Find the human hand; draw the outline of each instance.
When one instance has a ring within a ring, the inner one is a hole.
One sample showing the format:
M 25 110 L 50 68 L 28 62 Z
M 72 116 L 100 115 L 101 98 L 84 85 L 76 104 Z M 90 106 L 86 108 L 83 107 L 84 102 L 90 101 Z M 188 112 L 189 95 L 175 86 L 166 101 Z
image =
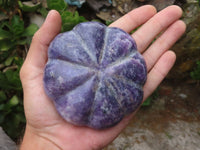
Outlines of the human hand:
M 56 35 L 60 32 L 61 26 L 61 19 L 59 13 L 55 11 L 51 11 L 46 19 L 45 23 L 43 25 L 34 36 L 26 59 L 21 69 L 20 74 L 24 92 L 24 101 L 25 113 L 27 121 L 25 133 L 21 147 L 21 150 L 31 149 L 54 150 L 60 149 L 64 150 L 73 149 L 77 150 L 100 149 L 104 147 L 115 139 L 120 132 L 126 127 L 128 123 L 135 113 L 132 114 L 126 117 L 119 123 L 115 126 L 104 130 L 97 130 L 86 127 L 81 127 L 73 125 L 63 120 L 57 112 L 51 100 L 47 96 L 44 91 L 43 84 L 43 80 L 44 68 L 47 61 L 47 50 L 50 43 Z M 139 29 L 132 34 L 137 44 L 138 50 L 143 56 L 146 62 L 148 71 L 147 80 L 144 86 L 144 100 L 152 93 L 164 78 L 175 62 L 175 56 L 174 52 L 168 50 L 180 37 L 185 32 L 185 24 L 178 19 L 182 16 L 182 12 L 180 8 L 176 6 L 171 6 L 157 13 L 154 7 L 150 6 L 143 6 L 132 11 L 109 26 L 120 28 L 129 33 L 134 29 L 141 25 L 142 25 Z M 157 38 L 152 44 L 152 42 L 156 37 Z

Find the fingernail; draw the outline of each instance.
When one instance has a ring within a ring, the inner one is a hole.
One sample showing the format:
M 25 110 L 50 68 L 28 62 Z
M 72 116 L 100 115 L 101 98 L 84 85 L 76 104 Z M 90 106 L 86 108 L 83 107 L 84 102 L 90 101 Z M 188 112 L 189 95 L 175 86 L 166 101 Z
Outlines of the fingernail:
M 49 19 L 53 13 L 54 10 L 50 10 L 47 15 L 45 21 Z

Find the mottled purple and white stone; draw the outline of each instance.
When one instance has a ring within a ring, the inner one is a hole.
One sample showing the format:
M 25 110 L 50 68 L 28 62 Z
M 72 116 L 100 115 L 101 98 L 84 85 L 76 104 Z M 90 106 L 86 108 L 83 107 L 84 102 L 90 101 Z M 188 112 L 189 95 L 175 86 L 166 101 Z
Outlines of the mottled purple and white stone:
M 146 80 L 147 74 L 145 61 L 137 50 L 135 41 L 133 39 L 129 34 L 120 29 L 106 26 L 100 23 L 94 22 L 84 22 L 86 23 L 81 23 L 74 27 L 72 31 L 61 33 L 55 37 L 55 38 L 51 43 L 48 50 L 48 61 L 46 65 L 44 76 L 44 85 L 46 93 L 53 101 L 60 115 L 67 121 L 73 124 L 78 125 L 91 127 L 97 129 L 101 129 L 113 126 L 122 120 L 124 116 L 133 112 L 138 108 L 142 101 L 143 97 L 143 86 Z

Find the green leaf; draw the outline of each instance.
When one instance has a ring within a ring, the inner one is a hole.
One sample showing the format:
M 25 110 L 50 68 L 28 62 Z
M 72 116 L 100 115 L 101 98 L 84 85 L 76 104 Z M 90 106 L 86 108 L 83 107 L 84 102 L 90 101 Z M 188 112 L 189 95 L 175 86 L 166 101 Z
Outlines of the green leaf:
M 191 78 L 198 81 L 199 79 L 200 81 L 200 61 L 199 59 L 196 63 L 196 66 L 192 72 L 190 72 L 190 74 Z
M 23 10 L 25 12 L 33 12 L 37 10 L 37 9 L 41 7 L 41 3 L 33 4 L 32 1 L 24 2 L 18 1 L 18 4 L 22 11 Z
M 10 31 L 12 27 L 11 26 L 8 21 L 3 21 L 0 25 L 1 30 L 2 29 L 6 27 L 6 29 L 7 27 Z
M 9 32 L 0 28 L 0 40 L 7 39 L 8 39 L 12 38 L 12 34 Z
M 9 56 L 11 57 L 8 57 L 4 63 L 6 66 L 12 65 L 11 64 L 14 58 L 14 56 Z
M 0 111 L 3 111 L 5 107 L 5 104 L 0 104 Z
M 108 26 L 112 23 L 114 22 L 112 21 L 106 20 L 105 24 Z
M 5 101 L 7 99 L 6 94 L 2 91 L 0 91 L 0 102 Z
M 0 50 L 0 62 L 2 65 L 7 58 L 8 56 L 9 58 L 10 52 L 8 51 L 1 51 L 1 48 Z M 0 43 L 1 43 L 1 42 L 0 41 Z M 1 47 L 1 44 L 0 46 Z
M 12 70 L 7 70 L 5 73 L 1 72 L 0 73 L 0 88 L 6 90 L 16 90 L 21 92 L 22 90 L 21 82 L 19 76 L 19 70 L 14 71 Z
M 39 14 L 40 12 L 42 16 L 46 18 L 46 17 L 48 13 L 47 9 L 43 7 L 42 7 L 38 10 L 39 12 Z
M 13 87 L 14 88 L 15 86 L 16 89 L 21 88 L 21 82 L 19 76 L 19 72 L 18 71 L 8 70 L 5 72 L 5 75 L 7 79 L 8 83 L 10 83 Z
M 153 98 L 149 97 L 143 102 L 142 106 L 149 106 L 151 103 L 152 99 Z
M 25 37 L 29 36 L 33 36 L 34 34 L 39 28 L 36 24 L 30 24 L 24 31 L 22 35 L 23 36 L 27 36 Z
M 19 112 L 18 114 L 14 115 L 13 122 L 15 125 L 15 126 L 19 126 L 19 125 L 22 120 L 22 116 Z
M 11 40 L 0 40 L 0 51 L 6 51 L 14 47 L 15 45 L 15 43 L 10 41 Z
M 15 95 L 9 100 L 8 105 L 10 107 L 16 106 L 19 102 L 19 100 L 17 96 Z
M 1 114 L 0 117 L 0 124 L 2 124 L 4 122 L 5 116 Z
M 72 29 L 73 27 L 81 22 L 83 22 L 87 21 L 84 17 L 80 16 L 79 15 L 77 11 L 74 13 L 66 11 L 65 11 L 61 14 L 62 22 L 62 32 L 68 31 Z
M 23 58 L 19 57 L 15 57 L 14 59 L 14 63 L 18 66 L 18 69 L 20 69 L 24 61 Z
M 7 9 L 11 7 L 11 8 L 16 5 L 16 0 L 0 0 L 0 4 L 2 8 L 2 5 L 4 9 Z
M 47 0 L 47 5 L 49 9 L 54 9 L 60 12 L 61 12 L 67 8 L 67 5 L 64 0 Z
M 14 35 L 18 36 L 24 32 L 24 21 L 20 19 L 20 17 L 16 15 L 14 15 L 11 20 L 11 28 L 12 26 L 11 31 L 12 31 Z
M 24 122 L 18 119 L 20 118 L 18 114 L 15 114 L 17 113 L 13 111 L 11 112 L 7 115 L 6 116 L 4 119 L 5 120 L 1 123 L 0 124 L 6 132 L 11 138 L 17 139 L 21 136 L 22 132 L 22 129 L 24 129 L 25 125 L 26 124 L 22 123 Z
M 0 71 L 0 82 L 1 84 L 1 81 L 3 81 L 7 80 L 4 73 Z M 2 84 L 1 85 L 0 83 L 0 87 L 2 87 Z
M 23 40 L 19 39 L 21 40 L 16 40 L 15 44 L 18 45 L 24 45 L 28 43 L 28 40 L 26 39 L 21 39 Z

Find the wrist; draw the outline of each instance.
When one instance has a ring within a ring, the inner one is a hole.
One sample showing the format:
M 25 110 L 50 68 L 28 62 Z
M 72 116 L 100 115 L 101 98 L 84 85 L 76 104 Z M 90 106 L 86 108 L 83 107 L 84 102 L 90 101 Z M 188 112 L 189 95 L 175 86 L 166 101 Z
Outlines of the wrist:
M 38 134 L 29 127 L 27 125 L 26 128 L 22 143 L 20 147 L 20 150 L 37 150 L 35 149 L 40 150 L 61 150 L 61 148 L 54 143 L 48 139 Z

